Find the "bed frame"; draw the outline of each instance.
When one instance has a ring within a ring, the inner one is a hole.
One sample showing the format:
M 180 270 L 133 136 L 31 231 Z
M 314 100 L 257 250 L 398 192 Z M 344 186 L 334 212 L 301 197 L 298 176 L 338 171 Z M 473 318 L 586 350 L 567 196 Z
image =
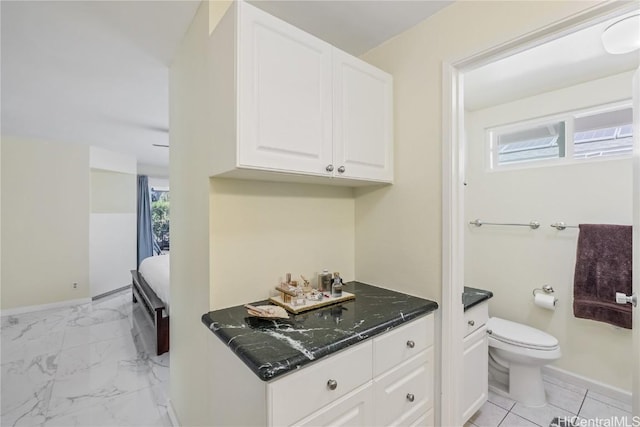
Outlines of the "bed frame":
M 148 284 L 140 273 L 135 270 L 131 270 L 132 277 L 133 281 L 132 292 L 133 303 L 140 302 L 149 316 L 154 325 L 156 337 L 156 346 L 157 356 L 169 351 L 169 316 L 165 316 L 166 311 L 164 302 L 158 296 Z

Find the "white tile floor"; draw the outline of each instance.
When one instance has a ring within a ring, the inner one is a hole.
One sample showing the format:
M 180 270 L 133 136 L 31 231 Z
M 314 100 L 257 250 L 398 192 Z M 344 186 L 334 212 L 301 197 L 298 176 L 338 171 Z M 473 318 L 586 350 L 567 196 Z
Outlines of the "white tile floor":
M 138 304 L 131 303 L 131 291 L 127 290 L 94 302 L 73 307 L 1 317 L 1 364 L 0 425 L 5 426 L 171 426 L 167 411 L 169 353 L 155 357 L 151 323 L 145 316 Z
M 544 376 L 548 403 L 545 407 L 536 409 L 528 408 L 512 400 L 490 391 L 488 401 L 465 425 L 465 427 L 473 426 L 484 427 L 550 427 L 555 418 L 559 418 L 559 423 L 553 424 L 563 427 L 577 426 L 616 425 L 632 425 L 631 404 L 606 397 L 590 390 L 560 381 L 554 378 Z M 617 419 L 620 423 L 625 416 L 627 423 L 613 424 Z

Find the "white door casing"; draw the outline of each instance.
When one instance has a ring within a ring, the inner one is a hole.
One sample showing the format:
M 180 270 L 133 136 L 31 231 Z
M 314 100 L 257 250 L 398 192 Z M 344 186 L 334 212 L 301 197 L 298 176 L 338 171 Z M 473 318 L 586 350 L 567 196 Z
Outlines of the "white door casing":
M 633 294 L 640 295 L 640 177 L 640 68 L 638 68 L 633 78 L 633 140 L 634 147 L 633 156 L 633 257 L 632 290 Z M 638 307 L 632 308 L 632 334 L 633 346 L 632 355 L 633 359 L 636 363 L 633 364 L 632 381 L 632 408 L 634 416 L 640 416 L 640 314 Z

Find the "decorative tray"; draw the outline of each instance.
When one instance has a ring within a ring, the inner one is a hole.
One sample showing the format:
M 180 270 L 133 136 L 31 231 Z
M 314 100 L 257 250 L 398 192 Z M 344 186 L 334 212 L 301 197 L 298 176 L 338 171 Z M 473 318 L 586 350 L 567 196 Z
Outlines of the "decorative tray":
M 282 295 L 274 296 L 269 298 L 269 301 L 282 307 L 291 313 L 298 314 L 310 310 L 355 299 L 355 295 L 351 293 L 343 291 L 340 297 L 325 297 L 321 300 L 316 301 L 312 300 L 305 300 L 305 303 L 301 305 L 294 305 L 288 302 L 284 302 Z

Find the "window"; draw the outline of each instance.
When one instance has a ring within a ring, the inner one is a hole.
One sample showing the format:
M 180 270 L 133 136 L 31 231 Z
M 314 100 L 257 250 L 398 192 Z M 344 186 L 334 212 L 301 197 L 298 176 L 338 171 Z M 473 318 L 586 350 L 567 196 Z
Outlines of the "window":
M 627 108 L 618 110 L 575 118 L 574 123 L 574 158 L 579 159 L 619 155 L 624 154 L 631 154 L 633 148 L 632 127 L 633 117 L 631 108 Z
M 496 136 L 498 164 L 501 165 L 545 159 L 565 157 L 565 122 L 555 122 L 526 128 L 522 130 L 499 134 Z
M 168 252 L 170 248 L 170 231 L 169 210 L 170 204 L 169 191 L 160 190 L 152 188 L 151 191 L 151 205 L 152 229 L 155 239 L 155 241 L 161 251 Z
M 614 106 L 606 106 L 597 111 L 593 110 L 569 113 L 563 116 L 520 123 L 512 126 L 488 129 L 490 143 L 491 169 L 545 161 L 552 164 L 563 161 L 630 155 L 633 149 L 632 124 L 633 120 L 631 106 L 618 104 Z

